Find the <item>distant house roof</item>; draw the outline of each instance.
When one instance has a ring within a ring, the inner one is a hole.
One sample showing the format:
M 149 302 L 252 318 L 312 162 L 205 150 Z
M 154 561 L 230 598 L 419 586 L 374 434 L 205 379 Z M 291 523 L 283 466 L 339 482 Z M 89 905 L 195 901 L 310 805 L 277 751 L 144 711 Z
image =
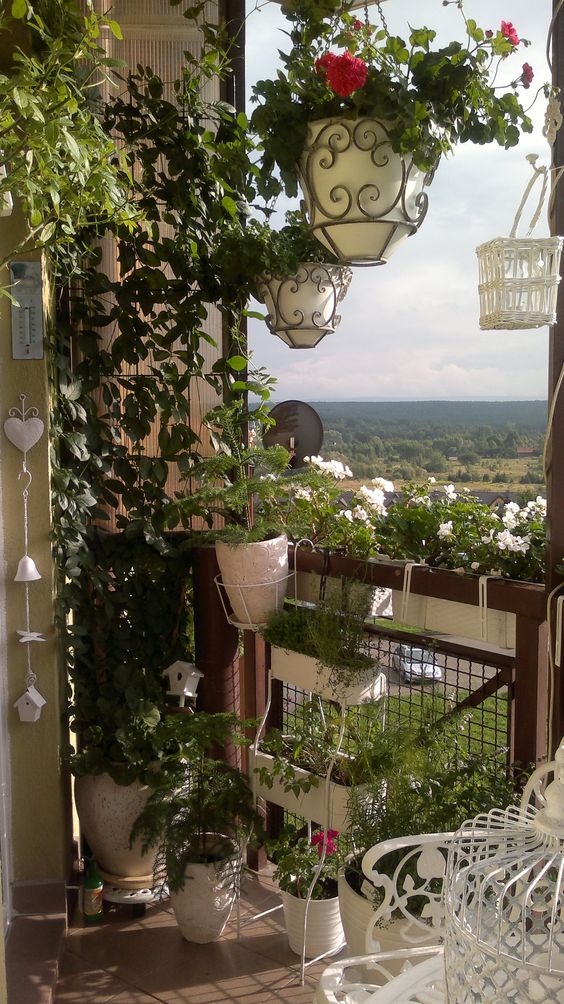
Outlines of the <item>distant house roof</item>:
M 540 452 L 538 448 L 530 446 L 525 446 L 521 447 L 516 447 L 516 456 L 530 456 L 539 455 Z

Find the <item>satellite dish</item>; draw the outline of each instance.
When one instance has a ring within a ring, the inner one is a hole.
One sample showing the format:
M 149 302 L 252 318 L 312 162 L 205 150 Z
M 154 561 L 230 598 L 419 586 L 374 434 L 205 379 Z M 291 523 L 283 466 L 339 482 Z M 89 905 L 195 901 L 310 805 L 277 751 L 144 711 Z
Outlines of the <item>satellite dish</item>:
M 304 467 L 304 457 L 319 454 L 323 441 L 323 425 L 317 412 L 309 405 L 301 401 L 292 400 L 279 403 L 270 410 L 270 416 L 275 419 L 276 424 L 268 429 L 263 438 L 264 446 L 280 444 L 287 448 L 294 456 L 290 466 L 294 468 Z

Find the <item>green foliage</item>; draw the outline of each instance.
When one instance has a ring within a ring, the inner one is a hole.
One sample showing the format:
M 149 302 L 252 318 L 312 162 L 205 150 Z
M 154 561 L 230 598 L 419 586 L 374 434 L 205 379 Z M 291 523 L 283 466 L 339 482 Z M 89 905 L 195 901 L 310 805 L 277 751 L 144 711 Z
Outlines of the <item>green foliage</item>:
M 389 725 L 385 730 L 400 730 L 392 753 L 391 745 L 381 762 L 381 770 L 375 770 L 369 779 L 367 791 L 356 794 L 353 788 L 350 804 L 351 831 L 356 852 L 361 852 L 380 841 L 410 834 L 450 831 L 457 828 L 464 820 L 496 806 L 504 807 L 515 801 L 514 785 L 500 766 L 484 756 L 483 750 L 474 749 L 468 738 L 471 727 L 471 717 L 463 715 L 444 716 L 442 706 L 429 701 L 423 709 L 421 723 L 417 725 Z
M 214 750 L 247 744 L 243 730 L 252 723 L 238 721 L 236 715 L 227 713 L 213 714 L 198 712 L 188 716 L 173 716 L 165 720 L 159 729 L 163 744 L 174 749 L 155 776 L 155 790 L 132 828 L 131 841 L 139 837 L 145 852 L 152 847 L 158 847 L 160 860 L 165 862 L 167 881 L 172 892 L 184 887 L 186 866 L 190 863 L 205 863 L 215 860 L 224 862 L 224 868 L 233 869 L 234 844 L 238 855 L 253 834 L 260 833 L 261 820 L 255 809 L 252 792 L 243 774 L 233 765 L 216 757 Z
M 271 787 L 273 777 L 279 778 L 286 791 L 296 794 L 309 791 L 312 786 L 316 787 L 325 775 L 339 745 L 339 736 L 342 725 L 341 717 L 333 704 L 322 709 L 316 700 L 303 705 L 303 714 L 292 723 L 292 734 L 284 734 L 280 729 L 271 729 L 263 740 L 262 749 L 274 758 L 271 768 L 258 768 L 257 772 L 262 784 Z M 364 784 L 386 762 L 392 736 L 394 744 L 398 737 L 398 728 L 384 729 L 382 720 L 383 708 L 379 702 L 367 702 L 362 705 L 362 720 L 351 709 L 347 713 L 345 723 L 347 752 L 339 755 L 331 773 L 332 781 L 349 786 Z M 295 776 L 295 766 L 311 773 L 311 777 L 302 779 Z
M 432 50 L 436 33 L 426 28 L 411 29 L 409 41 L 389 35 L 386 30 L 360 24 L 352 14 L 336 12 L 332 5 L 307 3 L 286 6 L 285 12 L 290 24 L 289 36 L 293 47 L 288 54 L 281 54 L 284 66 L 275 80 L 260 80 L 253 89 L 253 101 L 260 102 L 250 121 L 264 144 L 263 163 L 268 174 L 277 163 L 288 196 L 296 194 L 296 164 L 304 145 L 308 122 L 334 116 L 373 116 L 390 123 L 390 141 L 395 152 L 412 154 L 415 165 L 424 170 L 434 170 L 441 155 L 450 151 L 457 143 L 470 142 L 481 144 L 495 142 L 507 148 L 517 144 L 520 132 L 532 132 L 532 124 L 513 92 L 500 94 L 495 81 L 499 63 L 514 52 L 512 44 L 498 30 L 490 40 L 480 28 L 469 31 L 465 23 L 466 44 L 455 41 Z M 366 82 L 348 97 L 340 97 L 329 87 L 324 72 L 316 68 L 316 61 L 336 48 L 364 61 L 368 71 Z M 516 89 L 519 79 L 509 86 Z
M 301 211 L 287 211 L 286 224 L 279 230 L 273 230 L 267 222 L 261 222 L 255 219 L 248 219 L 239 227 L 234 226 L 217 248 L 217 258 L 222 260 L 224 272 L 229 268 L 229 280 L 234 283 L 257 283 L 264 275 L 289 276 L 296 274 L 301 262 L 336 262 L 335 256 L 325 249 L 312 234 Z
M 53 0 L 33 2 L 6 3 L 0 15 L 0 35 L 3 47 L 9 48 L 11 37 L 24 38 L 23 21 L 28 35 L 24 45 L 14 47 L 10 69 L 0 75 L 0 130 L 2 157 L 8 176 L 0 181 L 0 198 L 9 191 L 18 196 L 26 223 L 26 234 L 17 248 L 10 250 L 10 256 L 44 247 L 60 273 L 77 275 L 82 267 L 82 259 L 93 236 L 104 234 L 105 226 L 120 224 L 130 231 L 140 216 L 130 195 L 131 175 L 128 159 L 105 130 L 95 103 L 95 90 L 104 81 L 111 81 L 115 62 L 107 58 L 99 41 L 101 30 L 107 26 L 116 34 L 118 26 L 104 15 L 99 15 L 89 6 L 83 15 L 73 0 Z
M 243 399 L 216 406 L 204 419 L 204 424 L 209 431 L 214 454 L 208 457 L 197 456 L 191 465 L 181 467 L 189 485 L 189 494 L 173 504 L 184 524 L 198 516 L 211 528 L 215 517 L 220 516 L 226 521 L 226 527 L 212 531 L 211 539 L 220 538 L 234 544 L 263 540 L 287 530 L 292 535 L 293 526 L 289 515 L 295 494 L 299 487 L 318 480 L 305 474 L 288 476 L 290 455 L 287 449 L 278 444 L 268 447 L 262 446 L 263 432 L 272 422 L 265 407 L 260 405 L 251 412 Z M 252 423 L 249 440 L 245 442 L 248 423 Z
M 171 547 L 165 555 L 141 537 L 136 539 L 127 534 L 107 535 L 92 530 L 74 568 L 79 573 L 71 576 L 62 594 L 58 625 L 66 638 L 73 691 L 69 711 L 72 732 L 76 734 L 79 745 L 77 751 L 70 751 L 70 766 L 75 775 L 109 772 L 118 783 L 125 783 L 144 775 L 149 765 L 164 754 L 163 735 L 156 729 L 164 712 L 166 684 L 161 674 L 175 659 L 192 659 L 190 556 L 185 544 Z M 73 615 L 66 625 L 67 614 Z
M 133 231 L 112 221 L 109 231 L 115 240 L 120 273 L 114 281 L 100 270 L 101 251 L 96 247 L 81 259 L 82 285 L 71 301 L 72 333 L 62 320 L 51 333 L 51 351 L 54 367 L 51 460 L 52 468 L 55 561 L 60 570 L 58 623 L 68 659 L 73 695 L 69 714 L 79 753 L 70 760 L 75 772 L 109 769 L 117 779 L 140 776 L 161 751 L 155 729 L 164 710 L 163 668 L 176 658 L 190 656 L 191 630 L 188 622 L 190 561 L 182 534 L 173 536 L 183 517 L 171 493 L 171 477 L 188 470 L 206 448 L 200 442 L 196 420 L 196 401 L 203 380 L 222 398 L 251 389 L 268 397 L 269 380 L 264 373 L 246 375 L 248 360 L 240 349 L 239 330 L 252 285 L 230 281 L 227 266 L 213 253 L 222 236 L 238 225 L 233 216 L 256 197 L 256 168 L 251 164 L 252 141 L 248 139 L 245 118 L 224 102 L 204 102 L 201 77 L 229 72 L 227 58 L 214 29 L 207 27 L 201 60 L 190 58 L 169 100 L 162 81 L 146 66 L 128 81 L 126 92 L 105 108 L 103 127 L 128 149 L 134 179 L 131 190 L 141 218 Z M 229 349 L 211 368 L 206 360 L 205 345 L 216 343 L 205 328 L 211 302 L 222 311 Z M 117 537 L 112 539 L 98 528 L 106 524 Z

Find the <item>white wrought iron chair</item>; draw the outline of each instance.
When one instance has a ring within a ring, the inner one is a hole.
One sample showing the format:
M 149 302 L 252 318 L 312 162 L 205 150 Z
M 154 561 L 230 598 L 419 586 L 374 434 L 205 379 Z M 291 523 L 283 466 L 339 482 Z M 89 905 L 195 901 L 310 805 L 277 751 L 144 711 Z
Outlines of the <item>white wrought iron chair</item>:
M 443 894 L 443 884 L 451 833 L 435 833 L 398 838 L 376 844 L 365 853 L 362 862 L 362 870 L 373 889 L 374 909 L 366 930 L 366 955 L 340 960 L 324 970 L 315 997 L 315 1004 L 379 1004 L 404 1001 L 438 1004 L 444 1000 L 442 945 L 445 921 Z

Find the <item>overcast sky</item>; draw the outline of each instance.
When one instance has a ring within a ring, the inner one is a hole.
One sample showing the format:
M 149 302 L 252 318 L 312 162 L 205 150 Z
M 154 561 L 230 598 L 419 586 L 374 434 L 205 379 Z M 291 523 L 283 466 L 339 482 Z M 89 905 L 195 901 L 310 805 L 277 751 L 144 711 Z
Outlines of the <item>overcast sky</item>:
M 537 152 L 540 162 L 550 164 L 549 147 L 542 134 L 545 106 L 542 94 L 531 112 L 536 124 L 535 132 L 522 138 L 518 146 L 508 152 L 497 146 L 475 147 L 466 143 L 441 164 L 429 190 L 429 212 L 419 232 L 405 241 L 386 265 L 375 268 L 355 268 L 350 289 L 341 306 L 341 326 L 312 350 L 292 350 L 270 333 L 263 322 L 251 320 L 249 335 L 255 363 L 264 366 L 278 379 L 275 399 L 332 400 L 377 399 L 513 399 L 546 398 L 547 390 L 548 328 L 514 331 L 479 331 L 476 245 L 498 236 L 508 236 L 531 169 L 524 157 Z M 550 75 L 545 55 L 546 38 L 551 15 L 551 0 L 467 0 L 464 11 L 484 28 L 498 29 L 501 20 L 512 21 L 520 36 L 531 40 L 532 47 L 520 49 L 507 61 L 507 80 L 517 77 L 525 60 L 532 65 L 536 77 L 529 91 L 521 91 L 525 106 Z M 287 24 L 276 2 L 251 12 L 247 25 L 247 78 L 249 89 L 254 80 L 275 75 L 279 49 L 288 49 L 283 30 Z M 407 25 L 435 27 L 444 42 L 463 37 L 456 6 L 443 7 L 441 0 L 387 0 L 383 9 L 392 32 L 407 35 Z M 546 237 L 548 229 L 544 212 L 533 235 Z M 377 21 L 376 7 L 369 7 L 372 23 Z

